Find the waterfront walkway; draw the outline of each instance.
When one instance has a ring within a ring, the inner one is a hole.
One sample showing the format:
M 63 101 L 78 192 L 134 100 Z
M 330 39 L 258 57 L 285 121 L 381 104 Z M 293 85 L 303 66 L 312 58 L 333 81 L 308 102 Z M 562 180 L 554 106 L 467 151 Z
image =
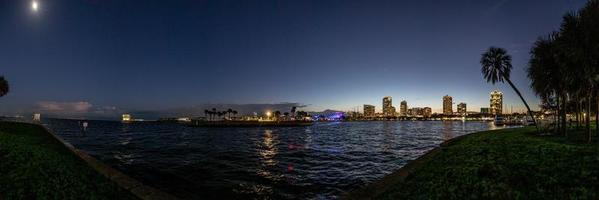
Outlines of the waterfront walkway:
M 452 140 L 411 163 L 380 181 L 349 194 L 346 199 L 574 199 L 597 199 L 599 195 L 599 146 L 595 140 L 594 144 L 586 144 L 583 131 L 576 133 L 571 132 L 568 139 L 561 136 L 539 136 L 535 134 L 534 128 L 528 128 L 509 129 L 481 132 L 468 135 Z

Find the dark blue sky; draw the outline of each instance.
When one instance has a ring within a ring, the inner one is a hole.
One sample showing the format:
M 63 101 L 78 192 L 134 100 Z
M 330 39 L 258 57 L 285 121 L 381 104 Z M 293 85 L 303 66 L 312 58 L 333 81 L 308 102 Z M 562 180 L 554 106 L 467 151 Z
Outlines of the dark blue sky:
M 266 103 L 295 102 L 308 105 L 308 110 L 338 109 L 345 110 L 364 104 L 375 104 L 379 110 L 382 96 L 394 96 L 394 106 L 407 99 L 409 106 L 428 106 L 439 112 L 442 95 L 452 95 L 455 102 L 467 102 L 470 111 L 488 106 L 489 91 L 497 88 L 504 91 L 506 107 L 520 108 L 521 102 L 507 85 L 489 85 L 481 78 L 479 60 L 480 54 L 491 45 L 505 47 L 514 57 L 513 80 L 533 105 L 539 104 L 530 89 L 524 72 L 532 43 L 538 36 L 545 35 L 558 28 L 564 13 L 583 7 L 585 0 L 537 0 L 531 1 L 509 0 L 429 1 L 335 1 L 329 0 L 301 1 L 297 0 L 219 1 L 39 0 L 40 11 L 32 13 L 29 0 L 2 0 L 0 4 L 0 73 L 11 82 L 11 93 L 0 99 L 0 114 L 11 114 L 39 109 L 58 110 L 80 106 L 94 110 L 117 108 L 121 110 L 158 110 L 212 103 Z

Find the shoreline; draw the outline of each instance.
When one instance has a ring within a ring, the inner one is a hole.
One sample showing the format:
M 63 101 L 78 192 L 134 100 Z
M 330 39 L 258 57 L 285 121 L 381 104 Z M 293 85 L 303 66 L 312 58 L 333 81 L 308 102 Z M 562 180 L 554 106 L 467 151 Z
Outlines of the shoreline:
M 130 177 L 95 158 L 83 151 L 78 149 L 68 142 L 59 137 L 48 128 L 42 124 L 23 122 L 9 122 L 5 121 L 0 123 L 10 123 L 36 126 L 41 128 L 54 139 L 64 146 L 67 150 L 78 158 L 85 162 L 86 165 L 94 171 L 105 177 L 110 181 L 114 183 L 121 188 L 129 192 L 134 196 L 140 199 L 149 200 L 177 200 L 178 198 L 172 195 L 146 185 L 139 181 Z
M 443 151 L 443 149 L 452 144 L 465 138 L 465 137 L 477 134 L 483 134 L 491 132 L 503 130 L 502 128 L 497 130 L 491 130 L 476 132 L 459 136 L 448 140 L 443 142 L 436 147 L 428 151 L 424 154 L 414 160 L 410 161 L 405 165 L 399 169 L 390 174 L 386 175 L 381 179 L 372 183 L 368 184 L 363 187 L 350 191 L 341 197 L 340 199 L 348 200 L 361 199 L 371 199 L 381 194 L 391 188 L 393 184 L 404 180 L 422 166 L 425 162 L 429 160 Z
M 599 194 L 598 174 L 599 170 L 599 147 L 596 143 L 588 144 L 586 130 L 571 126 L 568 137 L 558 134 L 538 134 L 533 127 L 522 127 L 497 130 L 483 131 L 457 137 L 442 143 L 438 147 L 411 161 L 401 168 L 385 176 L 378 180 L 362 186 L 342 195 L 340 199 L 519 199 L 569 199 L 574 197 L 584 199 L 595 199 Z M 593 137 L 599 137 L 594 131 Z

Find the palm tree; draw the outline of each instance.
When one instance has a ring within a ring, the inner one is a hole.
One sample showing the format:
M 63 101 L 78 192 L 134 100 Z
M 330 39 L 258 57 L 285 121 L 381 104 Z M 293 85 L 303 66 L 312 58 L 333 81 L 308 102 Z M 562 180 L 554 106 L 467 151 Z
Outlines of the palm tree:
M 297 113 L 297 117 L 301 119 L 302 120 L 309 115 L 308 114 L 308 113 L 304 111 L 298 111 Z
M 217 113 L 217 112 L 216 108 L 212 108 L 212 119 Z
M 227 111 L 226 111 L 229 116 L 228 116 L 230 120 L 231 117 L 230 116 L 233 111 L 230 107 Z
M 564 90 L 564 79 L 563 72 L 557 57 L 558 53 L 557 52 L 556 39 L 559 35 L 555 33 L 546 38 L 539 38 L 535 43 L 531 52 L 531 58 L 529 62 L 528 74 L 527 75 L 531 81 L 531 85 L 530 86 L 533 90 L 541 99 L 547 105 L 555 109 L 558 117 L 557 122 L 557 127 L 554 131 L 561 131 L 565 124 L 565 104 L 567 95 Z M 560 110 L 560 102 L 564 105 Z M 566 130 L 562 132 L 566 135 Z M 555 104 L 554 106 L 553 100 L 555 100 Z M 561 116 L 561 122 L 559 119 Z
M 273 114 L 276 120 L 278 120 L 281 115 L 281 112 L 277 110 L 277 112 L 276 110 Z
M 235 118 L 238 113 L 238 111 L 234 110 L 232 112 L 234 116 Z
M 208 115 L 210 111 L 206 109 L 204 111 L 205 118 L 208 119 Z
M 569 78 L 571 92 L 576 94 L 586 108 L 585 119 L 586 131 L 588 135 L 588 142 L 591 142 L 591 130 L 590 126 L 591 104 L 593 98 L 593 94 L 597 94 L 599 88 L 595 77 L 598 72 L 596 64 L 598 61 L 599 53 L 596 46 L 599 41 L 599 30 L 597 30 L 596 21 L 599 20 L 599 1 L 589 1 L 585 7 L 577 13 L 570 13 L 564 16 L 560 29 L 561 36 L 560 46 L 563 51 L 564 62 L 567 63 L 568 72 L 566 76 Z
M 3 77 L 5 76 L 0 76 L 0 97 L 5 96 L 7 93 L 8 95 L 9 90 L 9 86 L 8 81 Z
M 537 125 L 536 121 L 531 111 L 529 106 L 522 96 L 518 89 L 514 85 L 510 79 L 510 75 L 512 67 L 511 61 L 511 57 L 506 50 L 501 48 L 495 47 L 490 47 L 487 52 L 482 55 L 480 62 L 482 66 L 482 73 L 487 82 L 494 84 L 498 82 L 502 82 L 507 81 L 508 83 L 521 99 L 526 107 L 530 116 L 532 119 L 535 126 Z M 538 126 L 537 129 L 538 132 Z
M 291 116 L 294 117 L 296 112 L 297 107 L 295 106 L 293 106 L 290 111 L 291 112 Z
M 218 111 L 217 114 L 217 115 L 220 119 L 224 114 L 224 112 Z

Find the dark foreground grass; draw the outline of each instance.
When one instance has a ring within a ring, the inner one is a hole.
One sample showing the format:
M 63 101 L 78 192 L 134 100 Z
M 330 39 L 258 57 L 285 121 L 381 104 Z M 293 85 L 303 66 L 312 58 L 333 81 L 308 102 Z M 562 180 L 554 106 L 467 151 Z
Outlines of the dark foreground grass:
M 535 136 L 533 128 L 521 128 L 482 132 L 463 137 L 442 148 L 413 169 L 413 173 L 400 180 L 390 184 L 382 192 L 371 198 L 378 199 L 597 199 L 599 191 L 599 145 L 582 143 L 577 140 L 565 139 L 560 136 Z M 576 133 L 571 133 L 571 137 L 578 138 Z
M 0 122 L 0 199 L 135 199 L 135 197 L 92 169 L 82 160 L 77 157 L 41 127 L 35 125 L 7 122 Z

